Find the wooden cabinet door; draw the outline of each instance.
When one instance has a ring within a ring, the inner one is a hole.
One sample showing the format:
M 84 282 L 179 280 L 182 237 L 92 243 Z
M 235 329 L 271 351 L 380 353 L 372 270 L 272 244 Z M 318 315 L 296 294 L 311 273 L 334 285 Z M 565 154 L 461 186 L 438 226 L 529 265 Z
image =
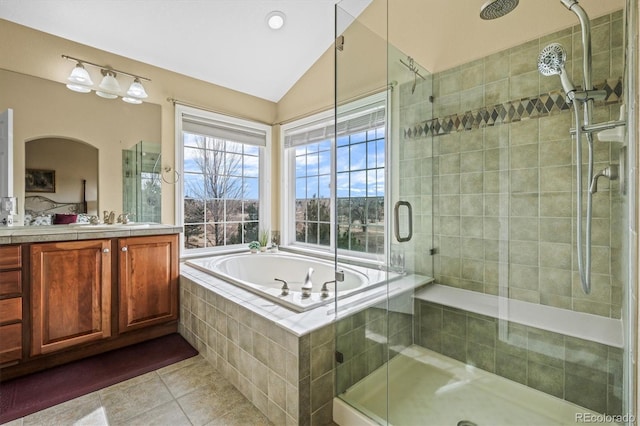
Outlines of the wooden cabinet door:
M 178 235 L 162 235 L 157 236 L 123 238 L 119 239 L 119 332 L 124 332 L 178 319 Z
M 31 355 L 45 354 L 83 343 L 106 338 L 111 335 L 111 257 L 109 240 L 89 240 L 68 242 L 33 244 L 31 248 L 31 330 L 32 336 Z

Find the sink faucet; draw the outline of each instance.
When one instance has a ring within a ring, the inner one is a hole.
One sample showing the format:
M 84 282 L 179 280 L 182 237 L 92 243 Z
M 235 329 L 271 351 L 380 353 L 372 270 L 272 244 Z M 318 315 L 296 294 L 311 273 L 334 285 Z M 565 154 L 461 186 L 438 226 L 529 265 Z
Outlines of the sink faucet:
M 129 223 L 129 218 L 128 213 L 123 213 L 119 215 L 117 221 L 119 223 L 125 224 Z
M 113 211 L 110 212 L 105 210 L 103 213 L 103 222 L 106 224 L 114 224 L 115 222 L 115 212 Z
M 302 293 L 301 297 L 303 298 L 307 298 L 311 296 L 312 287 L 313 287 L 311 279 L 311 275 L 313 274 L 314 270 L 312 267 L 309 267 L 305 280 L 301 288 Z

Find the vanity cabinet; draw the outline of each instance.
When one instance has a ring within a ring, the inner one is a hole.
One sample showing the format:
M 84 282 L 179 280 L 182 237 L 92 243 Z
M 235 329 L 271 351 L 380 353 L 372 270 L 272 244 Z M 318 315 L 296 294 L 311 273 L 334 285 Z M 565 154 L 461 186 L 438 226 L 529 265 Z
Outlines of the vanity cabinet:
M 0 366 L 18 362 L 22 357 L 22 342 L 23 318 L 22 314 L 23 308 L 22 274 L 21 270 L 22 264 L 21 247 L 17 245 L 0 246 Z
M 165 224 L 139 231 L 139 235 L 113 235 L 124 232 L 120 228 L 103 232 L 77 233 L 81 238 L 44 242 L 36 240 L 0 246 L 0 382 L 48 368 L 176 332 L 178 328 L 179 236 L 177 232 L 167 233 Z
M 123 238 L 118 239 L 119 271 L 119 332 L 123 333 L 138 329 L 173 320 L 178 320 L 178 282 L 179 278 L 178 259 L 178 235 L 160 235 L 158 236 Z
M 46 354 L 84 343 L 108 338 L 111 334 L 111 290 L 112 286 L 111 273 L 111 241 L 107 239 L 35 244 L 31 245 L 31 356 Z

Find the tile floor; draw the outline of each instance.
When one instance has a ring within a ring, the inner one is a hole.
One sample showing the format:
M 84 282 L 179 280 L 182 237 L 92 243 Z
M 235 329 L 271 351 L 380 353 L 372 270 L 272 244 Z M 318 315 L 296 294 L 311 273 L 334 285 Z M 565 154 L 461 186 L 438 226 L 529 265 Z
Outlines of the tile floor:
M 106 425 L 177 426 L 186 425 L 228 426 L 271 425 L 268 419 L 202 357 L 197 356 L 52 407 L 6 424 L 8 426 L 44 425 L 48 426 L 85 425 L 95 426 Z

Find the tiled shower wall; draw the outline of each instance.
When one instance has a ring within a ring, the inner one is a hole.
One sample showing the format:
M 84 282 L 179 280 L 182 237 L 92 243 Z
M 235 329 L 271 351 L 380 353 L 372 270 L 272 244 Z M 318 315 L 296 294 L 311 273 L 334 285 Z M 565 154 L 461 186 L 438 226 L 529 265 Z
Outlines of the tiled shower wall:
M 614 318 L 620 318 L 622 298 L 620 199 L 618 182 L 601 177 L 593 204 L 592 292 L 586 296 L 580 287 L 575 246 L 576 210 L 575 146 L 569 133 L 573 114 L 564 104 L 559 76 L 544 77 L 537 71 L 537 58 L 542 48 L 552 42 L 560 42 L 568 51 L 567 69 L 577 86 L 581 85 L 582 52 L 579 25 L 432 76 L 434 102 L 428 100 L 431 81 L 422 81 L 413 94 L 405 87 L 400 87 L 401 123 L 404 132 L 400 137 L 400 194 L 414 203 L 416 245 L 427 246 L 432 238 L 438 254 L 429 257 L 427 247 L 415 247 L 414 265 L 417 272 L 435 276 L 439 283 L 491 294 L 508 294 L 511 298 Z M 608 91 L 607 100 L 596 103 L 593 115 L 595 123 L 618 119 L 623 71 L 623 17 L 621 11 L 592 20 L 593 66 L 593 84 Z M 595 141 L 595 172 L 617 161 L 620 143 Z
M 373 372 L 413 343 L 413 317 L 410 313 L 413 307 L 413 300 L 410 294 L 404 294 L 378 304 L 337 321 L 335 325 L 335 332 L 336 338 L 335 349 L 342 357 L 342 362 L 336 362 L 336 394 L 340 395 L 350 387 Z
M 468 312 L 428 302 L 417 300 L 415 310 L 415 340 L 417 344 L 457 360 L 595 411 L 612 415 L 622 415 L 623 375 L 623 350 L 598 343 Z

